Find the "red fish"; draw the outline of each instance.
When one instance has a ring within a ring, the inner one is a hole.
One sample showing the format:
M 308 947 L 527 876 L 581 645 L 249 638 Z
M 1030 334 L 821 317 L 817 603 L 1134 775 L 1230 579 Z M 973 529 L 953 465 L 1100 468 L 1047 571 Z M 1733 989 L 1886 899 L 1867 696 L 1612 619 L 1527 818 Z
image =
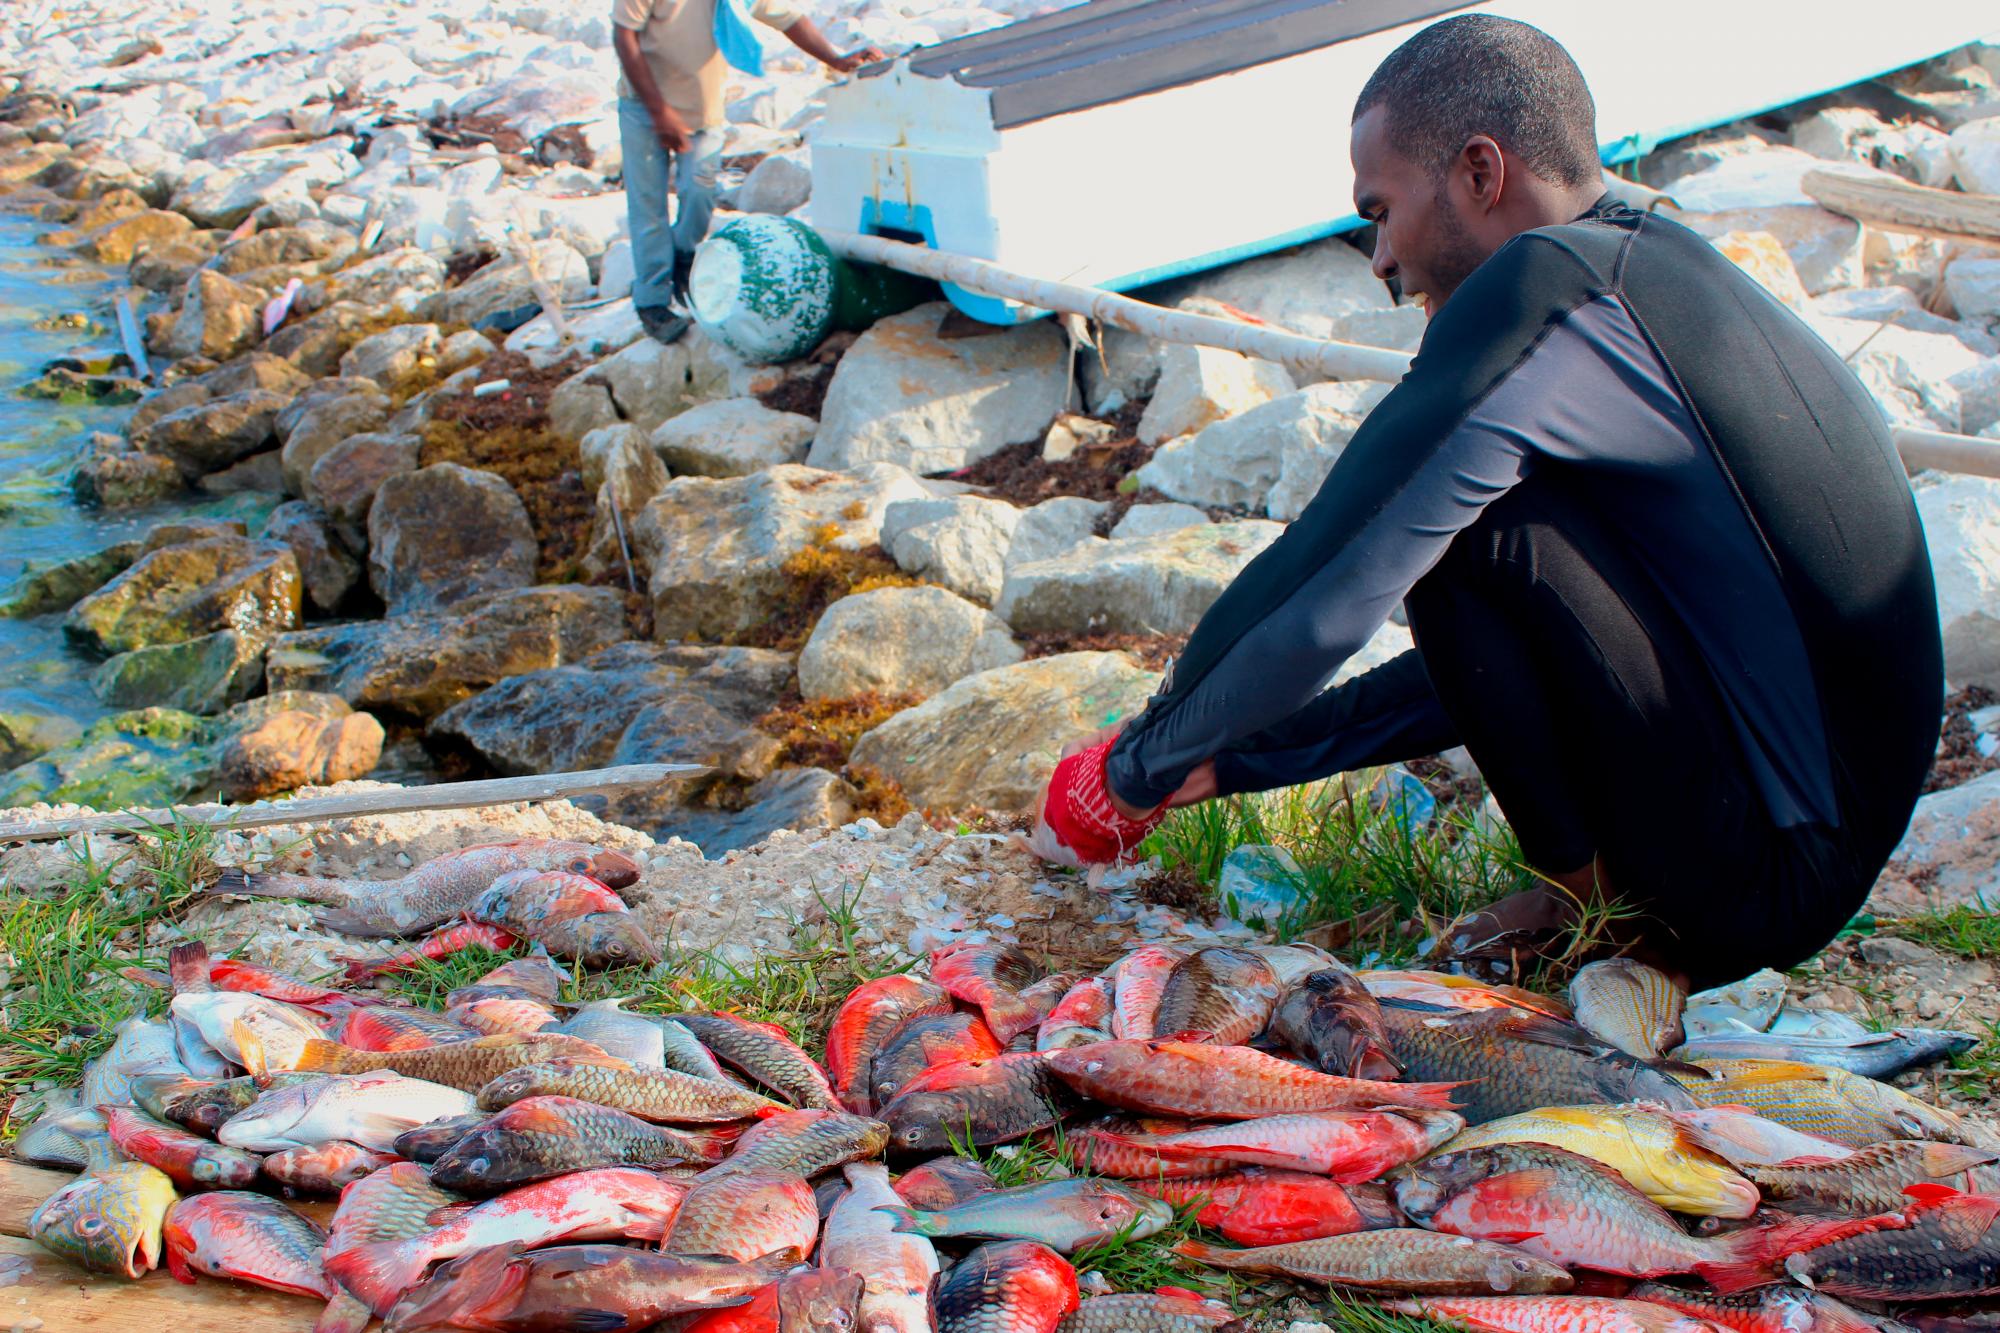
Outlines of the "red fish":
M 1208 1178 L 1129 1181 L 1132 1188 L 1178 1206 L 1198 1205 L 1197 1222 L 1239 1244 L 1254 1247 L 1287 1244 L 1395 1226 L 1399 1217 L 1381 1187 L 1369 1185 L 1342 1186 L 1322 1175 L 1253 1166 Z
M 1120 961 L 1113 974 L 1114 1007 L 1110 1022 L 1111 1035 L 1118 1039 L 1149 1039 L 1156 1035 L 1156 1016 L 1167 981 L 1186 950 L 1177 947 L 1155 945 L 1137 949 Z
M 865 1115 L 873 1110 L 868 1075 L 875 1055 L 904 1028 L 920 1017 L 950 1013 L 950 998 L 941 987 L 913 976 L 900 974 L 876 978 L 855 989 L 840 1006 L 827 1032 L 825 1063 L 838 1098 L 852 1112 Z
M 332 1141 L 322 1144 L 286 1150 L 267 1157 L 263 1163 L 263 1174 L 294 1192 L 336 1196 L 347 1186 L 381 1168 L 400 1161 L 395 1154 L 372 1149 L 348 1141 Z
M 158 1122 L 131 1107 L 105 1106 L 98 1108 L 103 1115 L 112 1144 L 127 1157 L 161 1170 L 182 1190 L 221 1187 L 234 1189 L 248 1186 L 256 1179 L 262 1160 L 256 1154 L 221 1145 L 174 1125 Z
M 1158 1114 L 1240 1119 L 1312 1110 L 1342 1110 L 1399 1107 L 1450 1110 L 1452 1083 L 1388 1083 L 1326 1075 L 1247 1048 L 1168 1040 L 1116 1040 L 1051 1052 L 1045 1057 L 1056 1075 L 1075 1090 L 1114 1107 Z
M 1462 1118 L 1448 1112 L 1320 1111 L 1247 1120 L 1171 1134 L 1125 1138 L 1124 1145 L 1147 1150 L 1168 1161 L 1194 1159 L 1274 1167 L 1323 1174 L 1343 1185 L 1373 1180 L 1395 1167 L 1415 1160 L 1442 1146 L 1465 1128 Z
M 1092 976 L 1073 984 L 1044 1018 L 1037 1035 L 1037 1049 L 1046 1051 L 1103 1040 L 1109 1038 L 1113 995 L 1111 983 L 1104 978 Z
M 337 1040 L 351 1048 L 374 1052 L 390 1052 L 422 1049 L 442 1043 L 466 1040 L 479 1034 L 455 1022 L 425 1011 L 386 1005 L 371 1005 L 353 1008 L 348 1011 Z
M 1003 1053 L 1003 1048 L 980 1017 L 973 1013 L 953 1013 L 921 1017 L 904 1028 L 877 1053 L 871 1065 L 869 1086 L 873 1107 L 883 1107 L 914 1081 L 933 1069 L 970 1060 L 990 1059 Z
M 1040 1021 L 1040 1013 L 1017 992 L 1034 980 L 1034 967 L 1016 946 L 993 943 L 961 942 L 933 952 L 931 956 L 931 977 L 952 996 L 979 1009 L 996 1038 L 1005 1045 Z
M 1713 1325 L 1663 1306 L 1643 1302 L 1584 1296 L 1427 1297 L 1387 1302 L 1389 1309 L 1490 1333 L 1713 1333 Z
M 981 1245 L 951 1267 L 935 1289 L 933 1301 L 939 1333 L 1053 1333 L 1066 1315 L 1077 1310 L 1080 1298 L 1076 1272 L 1069 1262 L 1044 1245 L 1029 1241 L 1007 1241 Z
M 257 994 L 263 997 L 295 1004 L 312 1005 L 346 997 L 340 991 L 299 981 L 268 968 L 242 960 L 224 958 L 210 960 L 208 981 L 218 989 Z
M 194 1283 L 197 1274 L 229 1279 L 291 1293 L 331 1299 L 336 1290 L 321 1269 L 326 1232 L 306 1218 L 267 1196 L 239 1191 L 219 1191 L 184 1198 L 169 1211 L 163 1230 L 167 1260 L 171 1273 L 181 1282 Z
M 521 943 L 515 935 L 496 926 L 467 921 L 450 926 L 431 935 L 415 948 L 385 959 L 341 958 L 349 983 L 416 968 L 424 960 L 440 960 L 466 948 L 478 946 L 501 952 Z

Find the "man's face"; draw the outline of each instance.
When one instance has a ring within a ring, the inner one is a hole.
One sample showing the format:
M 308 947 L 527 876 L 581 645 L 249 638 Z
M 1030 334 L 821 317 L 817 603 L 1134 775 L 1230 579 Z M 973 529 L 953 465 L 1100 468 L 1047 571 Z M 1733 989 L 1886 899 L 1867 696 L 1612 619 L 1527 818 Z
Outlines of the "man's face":
M 1453 173 L 1438 181 L 1391 145 L 1387 129 L 1388 111 L 1378 104 L 1353 123 L 1350 152 L 1355 173 L 1354 194 L 1357 214 L 1377 225 L 1372 271 L 1382 280 L 1398 279 L 1406 300 L 1421 295 L 1426 314 L 1433 317 L 1460 284 L 1491 253 L 1477 242 L 1452 196 Z

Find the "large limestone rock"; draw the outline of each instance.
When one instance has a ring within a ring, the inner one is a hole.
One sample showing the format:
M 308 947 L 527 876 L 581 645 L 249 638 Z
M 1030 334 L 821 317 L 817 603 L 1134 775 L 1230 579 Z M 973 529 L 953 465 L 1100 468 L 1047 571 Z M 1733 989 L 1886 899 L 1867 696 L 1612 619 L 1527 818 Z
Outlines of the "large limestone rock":
M 254 345 L 261 336 L 261 303 L 258 292 L 211 269 L 197 270 L 187 287 L 166 348 L 175 357 L 200 356 L 223 361 Z
M 597 441 L 599 449 L 584 452 L 585 485 L 595 482 L 597 491 L 590 546 L 584 557 L 585 572 L 593 576 L 624 566 L 631 545 L 630 526 L 670 481 L 669 471 L 642 432 L 627 422 L 593 431 L 585 442 Z M 635 569 L 641 577 L 648 571 Z
M 1253 520 L 1180 529 L 1152 537 L 1111 541 L 1095 539 L 1053 559 L 1011 567 L 995 612 L 1016 630 L 1026 632 L 1073 632 L 1087 629 L 1156 634 L 1186 634 L 1246 564 L 1284 531 L 1278 523 Z
M 1961 125 L 1952 131 L 1950 138 L 1950 154 L 1956 180 L 1963 190 L 1974 193 L 2000 194 L 2000 117 L 1987 117 Z
M 97 668 L 90 681 L 99 701 L 116 708 L 167 707 L 198 714 L 216 714 L 252 695 L 262 682 L 265 639 L 233 629 L 223 629 L 184 642 L 136 649 L 114 656 Z
M 1905 836 L 1868 900 L 1867 909 L 1886 916 L 1910 916 L 1965 907 L 1980 912 L 2000 911 L 2000 772 L 1989 772 L 1961 786 L 1929 793 L 1919 800 Z
M 750 788 L 740 809 L 729 810 L 690 806 L 670 813 L 661 823 L 656 835 L 677 837 L 696 845 L 709 858 L 758 844 L 778 830 L 806 831 L 838 828 L 854 819 L 858 793 L 839 776 L 821 768 L 784 768 L 769 774 Z
M 261 534 L 266 540 L 279 541 L 289 546 L 299 567 L 307 600 L 313 609 L 323 614 L 335 614 L 361 579 L 362 563 L 335 537 L 326 514 L 302 501 L 288 501 L 272 511 Z
M 532 275 L 537 272 L 549 291 L 563 302 L 587 300 L 593 292 L 586 258 L 561 239 L 546 239 L 533 243 L 534 271 L 523 259 L 505 258 L 484 266 L 458 287 L 441 290 L 424 299 L 418 308 L 425 318 L 442 323 L 476 324 L 483 317 L 541 301 Z
M 1005 623 L 985 609 L 940 587 L 884 588 L 841 598 L 826 609 L 800 654 L 797 667 L 800 690 L 806 699 L 844 698 L 867 692 L 934 694 L 966 675 L 1019 661 L 1024 655 Z
M 902 570 L 988 606 L 1000 595 L 1007 555 L 1023 512 L 1007 502 L 975 496 L 958 495 L 933 499 L 901 501 L 888 507 L 883 523 L 882 544 Z
M 768 773 L 778 758 L 778 742 L 751 725 L 774 706 L 793 677 L 790 656 L 766 650 L 633 642 L 615 645 L 583 661 L 515 676 L 451 708 L 429 726 L 432 744 L 472 752 L 502 773 L 518 774 L 601 767 L 616 763 L 667 762 L 708 764 L 716 773 L 666 794 L 669 804 L 717 779 L 753 781 Z
M 1756 232 L 1771 235 L 1787 253 L 1804 288 L 1811 295 L 1861 286 L 1866 279 L 1863 228 L 1859 223 L 1810 203 L 1671 215 L 1704 236 L 1714 240 L 1732 232 Z
M 1386 392 L 1388 387 L 1356 383 L 1320 383 L 1286 395 L 1162 445 L 1137 474 L 1141 485 L 1194 505 L 1267 509 L 1273 518 L 1289 520 L 1301 513 L 1359 424 L 1366 410 Z
M 335 298 L 366 307 L 392 307 L 412 312 L 424 298 L 442 290 L 446 276 L 443 262 L 415 247 L 403 246 L 383 252 L 341 271 L 330 281 Z
M 309 785 L 322 786 L 365 776 L 379 762 L 385 735 L 381 722 L 366 712 L 353 712 L 330 718 L 299 710 L 279 711 L 231 737 L 221 748 L 216 774 L 224 799 L 237 802 L 256 800 Z
M 162 210 L 146 211 L 107 223 L 93 232 L 86 243 L 87 250 L 102 264 L 128 265 L 140 251 L 168 246 L 193 231 L 193 224 L 180 214 Z
M 172 805 L 206 793 L 213 789 L 215 723 L 176 709 L 152 708 L 112 715 L 89 726 L 81 735 L 0 776 L 0 806 L 23 805 L 39 801 L 80 803 L 103 809 Z
M 340 359 L 339 372 L 342 377 L 369 379 L 387 388 L 414 375 L 427 364 L 435 366 L 442 344 L 441 330 L 436 324 L 414 323 L 394 326 L 360 340 Z
M 1217 348 L 1180 344 L 1168 347 L 1161 355 L 1159 381 L 1138 425 L 1139 438 L 1146 443 L 1157 444 L 1196 431 L 1293 391 L 1294 383 L 1282 367 Z
M 504 679 L 577 661 L 629 635 L 620 595 L 610 588 L 552 585 L 496 594 L 462 603 L 449 611 L 312 629 L 279 636 L 266 654 L 267 685 L 273 690 L 310 690 L 337 694 L 355 707 L 425 720 Z
M 1372 273 L 1369 259 L 1344 239 L 1330 238 L 1178 280 L 1148 294 L 1150 299 L 1173 305 L 1195 298 L 1229 305 L 1264 321 L 1313 338 L 1352 340 L 1347 321 L 1394 307 L 1387 286 Z
M 939 301 L 878 322 L 857 340 L 839 363 L 823 404 L 820 427 L 807 460 L 815 467 L 845 469 L 870 461 L 887 461 L 923 474 L 960 468 L 1011 444 L 1040 439 L 1068 401 L 1068 344 L 1056 326 L 1045 321 L 958 339 L 939 338 L 937 325 L 950 307 Z
M 792 157 L 774 154 L 766 157 L 752 169 L 736 192 L 735 207 L 745 213 L 787 214 L 805 204 L 811 193 L 811 170 L 808 166 Z
M 301 319 L 295 315 L 260 345 L 262 349 L 291 363 L 309 376 L 328 377 L 337 375 L 340 358 L 366 335 L 380 308 L 364 306 L 354 301 L 339 300 Z
M 79 502 L 112 510 L 148 505 L 182 489 L 184 483 L 179 468 L 171 459 L 135 449 L 127 440 L 112 434 L 97 434 L 78 460 L 70 485 Z
M 369 582 L 392 616 L 441 609 L 479 594 L 532 585 L 539 550 L 524 504 L 504 478 L 451 463 L 439 463 L 413 472 L 391 475 L 381 483 L 367 517 Z
M 1023 811 L 1030 808 L 1066 743 L 1142 709 L 1157 678 L 1121 653 L 1086 652 L 1030 660 L 968 676 L 927 701 L 895 715 L 860 739 L 849 758 L 852 765 L 875 767 L 897 782 L 916 805 L 945 810 Z
M 1796 309 L 1807 309 L 1809 295 L 1792 260 L 1778 238 L 1767 232 L 1730 231 L 1714 238 L 1713 243 L 1717 249 L 1779 300 Z
M 388 395 L 370 381 L 330 380 L 303 395 L 277 418 L 276 428 L 283 443 L 281 462 L 286 493 L 310 501 L 316 498 L 310 489 L 310 472 L 321 456 L 348 436 L 378 430 L 388 421 L 390 407 Z
M 877 543 L 884 511 L 894 501 L 928 494 L 906 471 L 876 462 L 844 474 L 785 464 L 748 477 L 731 479 L 675 478 L 647 507 L 635 528 L 640 554 L 652 564 L 650 592 L 659 639 L 723 639 L 758 626 L 781 608 L 792 589 L 785 563 L 809 546 L 823 543 L 850 551 Z
M 1108 535 L 1113 540 L 1156 536 L 1186 528 L 1203 526 L 1210 522 L 1209 514 L 1192 505 L 1175 503 L 1143 503 L 1133 505 L 1113 527 Z
M 149 646 L 179 643 L 229 627 L 257 637 L 295 628 L 301 620 L 302 592 L 299 569 L 287 545 L 238 537 L 216 537 L 157 549 L 72 607 L 63 623 L 70 638 L 89 651 L 109 655 Z
M 1962 258 L 1953 262 L 1946 270 L 1945 288 L 1960 319 L 2000 319 L 2000 258 Z
M 819 424 L 809 417 L 770 409 L 754 398 L 732 398 L 697 405 L 663 423 L 651 436 L 654 448 L 674 474 L 719 477 L 747 476 L 764 468 L 803 461 Z
M 2000 689 L 2000 481 L 1970 476 L 1948 476 L 1917 490 L 1916 500 L 1935 574 L 1948 682 L 1954 689 L 1974 685 Z
M 184 479 L 191 481 L 274 446 L 276 418 L 290 404 L 282 394 L 253 389 L 241 393 L 206 400 L 169 413 L 133 431 L 133 443 L 141 450 L 172 459 Z
M 1099 522 L 1110 508 L 1106 503 L 1073 496 L 1058 496 L 1042 502 L 1021 513 L 1015 525 L 1013 539 L 1006 552 L 1005 568 L 1010 570 L 1017 566 L 1056 558 L 1093 539 Z
M 389 478 L 417 471 L 422 441 L 411 435 L 370 432 L 347 437 L 323 454 L 311 469 L 310 488 L 348 550 L 363 550 L 367 544 L 367 522 L 378 491 Z

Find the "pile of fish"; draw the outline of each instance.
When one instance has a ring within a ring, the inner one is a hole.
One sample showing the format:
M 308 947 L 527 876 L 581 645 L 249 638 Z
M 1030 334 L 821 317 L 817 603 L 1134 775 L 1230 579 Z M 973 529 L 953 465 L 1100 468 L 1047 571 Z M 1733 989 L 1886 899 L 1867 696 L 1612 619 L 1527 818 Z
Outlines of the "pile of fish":
M 164 1258 L 176 1277 L 241 1281 L 325 1300 L 318 1328 L 623 1331 L 919 1333 L 1175 1333 L 1258 1326 L 1256 1313 L 1180 1288 L 1116 1293 L 1091 1267 L 1100 1246 L 1171 1245 L 1196 1286 L 1209 1269 L 1241 1274 L 1244 1306 L 1285 1278 L 1475 1330 L 1651 1332 L 1994 1328 L 1973 1303 L 2000 1294 L 2000 1196 L 1979 1189 L 2000 1148 L 1959 1117 L 1837 1064 L 1703 1049 L 1688 1024 L 1729 1021 L 1775 1043 L 1788 1034 L 1719 1011 L 1746 1008 L 1740 994 L 1685 998 L 1658 973 L 1623 959 L 1584 968 L 1565 1000 L 1425 971 L 1350 972 L 1313 947 L 1137 948 L 1097 974 L 1043 974 L 1013 945 L 963 942 L 847 995 L 816 1059 L 780 1027 L 729 1013 L 629 1013 L 617 1000 L 559 1004 L 563 973 L 539 947 L 451 994 L 439 1013 L 372 992 L 302 982 L 186 944 L 171 956 L 165 1017 L 132 1020 L 89 1071 L 76 1107 L 43 1116 L 18 1142 L 26 1159 L 82 1172 L 34 1213 L 31 1235 L 86 1268 L 137 1278 Z M 388 916 L 363 899 L 340 906 L 401 930 L 468 912 L 441 899 L 420 912 Z M 1892 1037 L 1902 1060 L 1930 1058 L 1956 1039 L 1917 1031 Z M 275 1196 L 339 1195 L 326 1229 Z M 508 867 L 492 879 L 577 874 L 560 867 Z

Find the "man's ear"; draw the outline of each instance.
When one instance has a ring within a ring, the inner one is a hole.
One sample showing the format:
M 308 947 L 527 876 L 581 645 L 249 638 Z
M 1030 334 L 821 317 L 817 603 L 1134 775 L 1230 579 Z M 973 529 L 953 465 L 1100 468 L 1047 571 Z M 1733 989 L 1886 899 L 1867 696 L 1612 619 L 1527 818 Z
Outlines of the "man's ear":
M 1498 207 L 1506 188 L 1506 164 L 1504 155 L 1496 142 L 1485 135 L 1473 135 L 1459 152 L 1453 171 L 1465 202 L 1474 215 L 1487 213 Z

